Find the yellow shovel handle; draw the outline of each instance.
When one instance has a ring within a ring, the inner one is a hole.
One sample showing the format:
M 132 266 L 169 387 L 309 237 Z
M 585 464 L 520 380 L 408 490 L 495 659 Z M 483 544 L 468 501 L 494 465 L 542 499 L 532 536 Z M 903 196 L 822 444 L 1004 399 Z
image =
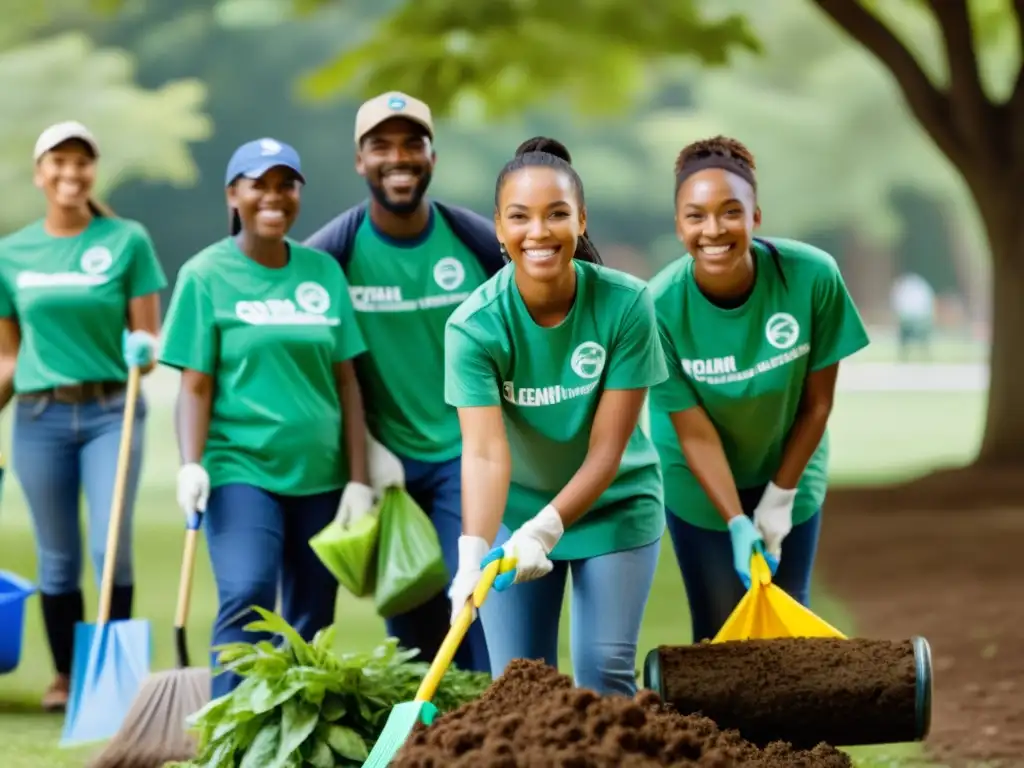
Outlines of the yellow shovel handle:
M 470 600 L 468 600 L 449 630 L 418 690 L 414 700 L 420 702 L 426 702 L 431 700 L 444 675 L 450 666 L 455 654 L 472 624 L 474 607 L 479 608 L 484 602 L 498 574 L 508 568 L 503 559 L 493 561 L 486 566 Z

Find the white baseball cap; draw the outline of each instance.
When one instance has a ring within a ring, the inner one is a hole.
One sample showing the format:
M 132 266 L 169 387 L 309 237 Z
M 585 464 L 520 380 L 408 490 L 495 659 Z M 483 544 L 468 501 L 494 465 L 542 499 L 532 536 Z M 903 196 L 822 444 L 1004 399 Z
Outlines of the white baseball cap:
M 66 141 L 76 139 L 85 143 L 90 149 L 95 157 L 99 157 L 98 143 L 90 130 L 80 123 L 75 121 L 65 121 L 50 126 L 41 133 L 36 142 L 34 152 L 34 160 L 38 161 L 44 154 Z

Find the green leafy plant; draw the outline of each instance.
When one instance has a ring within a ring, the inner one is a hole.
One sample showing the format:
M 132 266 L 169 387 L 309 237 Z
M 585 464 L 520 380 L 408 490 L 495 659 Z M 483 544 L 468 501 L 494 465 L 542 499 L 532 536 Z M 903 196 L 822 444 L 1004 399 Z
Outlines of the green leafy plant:
M 418 651 L 401 649 L 392 637 L 369 654 L 333 654 L 335 632 L 333 626 L 320 631 L 309 644 L 279 615 L 254 607 L 262 618 L 245 627 L 249 631 L 270 633 L 282 638 L 278 645 L 267 640 L 218 646 L 220 666 L 245 678 L 233 692 L 212 701 L 189 719 L 189 725 L 197 731 L 199 747 L 195 761 L 172 764 L 166 768 L 333 768 L 337 766 L 361 766 L 379 735 L 394 704 L 413 699 L 429 664 L 411 661 Z M 444 677 L 432 702 L 443 712 L 454 709 L 478 697 L 491 682 L 488 675 L 451 668 Z

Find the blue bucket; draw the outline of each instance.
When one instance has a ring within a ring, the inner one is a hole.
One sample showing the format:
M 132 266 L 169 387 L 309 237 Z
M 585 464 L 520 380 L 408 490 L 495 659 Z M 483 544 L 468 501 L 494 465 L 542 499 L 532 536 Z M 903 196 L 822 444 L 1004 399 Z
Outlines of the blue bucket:
M 24 631 L 25 601 L 37 591 L 35 585 L 12 572 L 0 571 L 0 674 L 9 673 L 17 667 L 20 659 Z

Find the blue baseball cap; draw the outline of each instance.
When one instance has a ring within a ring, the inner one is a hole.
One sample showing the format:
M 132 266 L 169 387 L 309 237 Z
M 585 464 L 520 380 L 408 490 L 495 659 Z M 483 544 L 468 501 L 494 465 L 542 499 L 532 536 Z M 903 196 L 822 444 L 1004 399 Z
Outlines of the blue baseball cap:
M 259 178 L 270 169 L 277 166 L 287 167 L 294 171 L 302 182 L 306 182 L 301 170 L 301 162 L 298 152 L 291 146 L 270 138 L 263 138 L 243 144 L 236 149 L 228 163 L 225 182 L 227 187 L 240 176 L 252 179 Z

